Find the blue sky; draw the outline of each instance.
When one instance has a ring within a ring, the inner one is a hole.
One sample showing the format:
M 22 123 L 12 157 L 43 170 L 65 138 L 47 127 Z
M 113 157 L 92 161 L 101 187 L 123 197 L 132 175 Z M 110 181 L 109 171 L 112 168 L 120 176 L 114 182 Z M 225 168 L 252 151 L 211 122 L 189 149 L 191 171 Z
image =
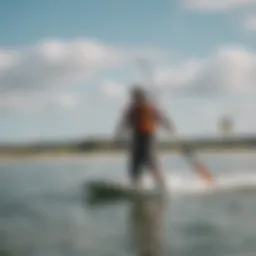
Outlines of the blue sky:
M 115 123 L 126 98 L 126 90 L 133 82 L 145 79 L 138 67 L 137 59 L 142 53 L 153 64 L 157 91 L 161 98 L 162 106 L 174 120 L 181 135 L 216 135 L 218 131 L 216 122 L 221 115 L 228 114 L 232 116 L 235 122 L 235 132 L 240 133 L 255 133 L 256 121 L 252 120 L 256 107 L 255 99 L 256 65 L 255 49 L 256 45 L 256 1 L 238 1 L 218 0 L 214 1 L 186 0 L 131 0 L 127 1 L 113 0 L 59 0 L 53 1 L 11 0 L 1 2 L 0 17 L 0 138 L 0 142 L 24 142 L 54 139 L 64 139 L 103 135 L 112 135 Z

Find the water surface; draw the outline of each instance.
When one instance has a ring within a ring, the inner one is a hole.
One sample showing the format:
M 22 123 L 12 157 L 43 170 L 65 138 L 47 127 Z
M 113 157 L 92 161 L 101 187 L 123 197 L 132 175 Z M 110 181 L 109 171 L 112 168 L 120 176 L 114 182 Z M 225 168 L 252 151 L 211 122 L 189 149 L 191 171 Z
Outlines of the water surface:
M 204 184 L 193 173 L 189 165 L 181 158 L 177 156 L 162 156 L 162 164 L 164 168 L 171 195 L 167 202 L 149 200 L 133 202 L 121 202 L 117 203 L 91 206 L 86 203 L 83 187 L 84 183 L 95 178 L 104 179 L 126 180 L 125 168 L 127 164 L 124 158 L 116 157 L 70 159 L 66 161 L 53 160 L 49 161 L 31 161 L 0 164 L 0 248 L 3 255 L 45 256 L 68 255 L 104 256 L 141 255 L 146 251 L 156 255 L 206 256 L 255 256 L 256 248 L 256 223 L 255 219 L 256 207 L 256 158 L 254 153 L 236 154 L 226 155 L 205 155 L 201 157 L 217 177 L 217 187 L 209 192 Z

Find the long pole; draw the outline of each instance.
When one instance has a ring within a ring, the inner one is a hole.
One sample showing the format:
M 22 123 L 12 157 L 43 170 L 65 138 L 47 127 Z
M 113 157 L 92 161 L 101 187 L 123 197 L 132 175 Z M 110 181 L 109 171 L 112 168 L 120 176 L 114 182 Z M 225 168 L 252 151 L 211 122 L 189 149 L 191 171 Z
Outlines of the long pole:
M 185 148 L 181 146 L 182 152 L 183 155 L 189 164 L 193 167 L 196 172 L 207 184 L 212 185 L 214 184 L 214 178 L 211 172 L 207 167 L 207 166 L 200 161 L 195 155 L 193 151 L 187 148 Z M 143 58 L 138 60 L 139 66 L 145 76 L 146 80 L 145 82 L 149 87 L 149 92 L 150 90 L 153 95 L 150 96 L 154 97 L 155 95 L 155 99 L 157 99 L 158 93 L 156 86 L 154 73 L 153 70 L 152 66 L 149 60 L 145 58 Z

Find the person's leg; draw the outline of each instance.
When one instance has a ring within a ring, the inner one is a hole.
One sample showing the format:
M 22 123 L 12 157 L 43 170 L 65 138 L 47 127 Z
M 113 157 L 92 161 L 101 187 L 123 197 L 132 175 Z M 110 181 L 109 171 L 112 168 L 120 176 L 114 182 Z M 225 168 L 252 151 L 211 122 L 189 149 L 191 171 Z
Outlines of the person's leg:
M 166 187 L 164 176 L 164 174 L 160 166 L 157 155 L 156 150 L 155 138 L 152 136 L 148 136 L 147 141 L 147 163 L 151 173 L 157 185 L 161 188 L 165 189 Z
M 139 159 L 135 159 L 134 163 L 130 171 L 131 173 L 129 174 L 131 174 L 130 178 L 132 187 L 136 190 L 140 190 L 142 186 L 141 175 L 141 165 L 139 161 L 137 160 Z
M 142 161 L 142 153 L 143 153 L 141 149 L 141 141 L 140 141 L 136 138 L 131 149 L 130 156 L 130 162 L 129 171 L 131 184 L 133 188 L 139 190 L 141 187 L 141 175 L 142 169 L 141 171 Z

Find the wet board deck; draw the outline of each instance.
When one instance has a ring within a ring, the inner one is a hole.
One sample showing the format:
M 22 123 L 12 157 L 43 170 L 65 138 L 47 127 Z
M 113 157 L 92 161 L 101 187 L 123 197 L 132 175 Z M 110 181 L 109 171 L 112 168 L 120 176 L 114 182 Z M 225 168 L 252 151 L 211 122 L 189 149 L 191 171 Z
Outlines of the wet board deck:
M 91 199 L 100 200 L 109 200 L 128 199 L 132 199 L 150 197 L 160 197 L 164 195 L 164 192 L 156 188 L 145 188 L 138 190 L 133 189 L 133 187 L 129 186 L 129 185 L 116 182 L 96 181 L 91 181 L 86 184 L 86 188 L 88 195 Z

